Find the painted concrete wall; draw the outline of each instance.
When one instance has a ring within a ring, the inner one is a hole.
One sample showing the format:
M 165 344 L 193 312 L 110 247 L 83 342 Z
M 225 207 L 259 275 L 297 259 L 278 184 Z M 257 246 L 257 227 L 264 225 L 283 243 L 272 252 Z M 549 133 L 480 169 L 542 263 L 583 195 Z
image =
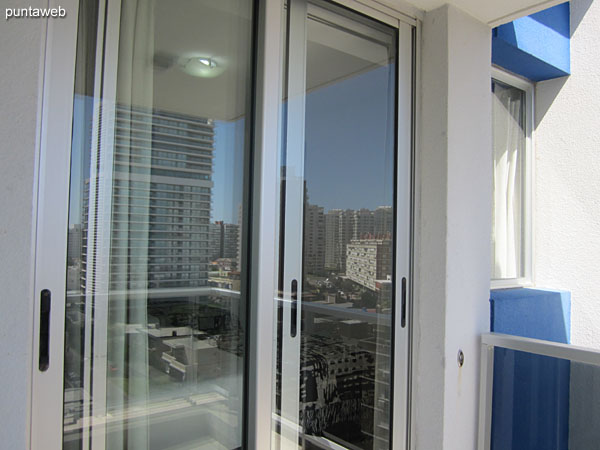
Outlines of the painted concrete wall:
M 598 36 L 600 28 L 600 1 L 574 0 L 571 4 L 571 76 L 538 83 L 536 89 L 536 126 L 534 258 L 534 278 L 537 286 L 569 290 L 572 294 L 572 344 L 600 348 L 600 40 Z
M 44 20 L 5 20 L 3 7 L 0 28 L 0 58 L 3 70 L 0 80 L 0 137 L 0 251 L 0 379 L 3 387 L 0 391 L 0 447 L 8 449 L 28 449 L 29 435 L 29 403 L 32 333 L 33 265 L 33 224 L 35 213 L 35 196 L 34 174 L 36 170 L 37 120 L 45 31 Z M 6 0 L 1 4 L 5 7 L 22 7 L 24 2 L 17 0 Z M 40 8 L 48 2 L 31 0 L 26 5 Z
M 490 152 L 481 150 L 491 148 L 490 43 L 491 29 L 454 7 L 446 6 L 425 14 L 422 32 L 421 101 L 420 143 L 418 147 L 417 165 L 418 183 L 417 256 L 415 304 L 415 340 L 413 424 L 413 449 L 474 449 L 476 444 L 479 378 L 479 340 L 481 333 L 489 331 L 489 301 L 492 161 Z M 460 369 L 456 359 L 460 348 L 465 353 L 465 365 Z

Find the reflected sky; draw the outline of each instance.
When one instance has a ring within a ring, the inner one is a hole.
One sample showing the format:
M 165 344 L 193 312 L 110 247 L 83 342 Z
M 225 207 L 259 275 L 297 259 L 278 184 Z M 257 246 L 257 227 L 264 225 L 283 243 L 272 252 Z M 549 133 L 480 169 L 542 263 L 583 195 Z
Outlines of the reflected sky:
M 393 188 L 393 178 L 394 124 L 388 120 L 395 99 L 389 97 L 388 92 L 393 91 L 394 66 L 388 65 L 350 77 L 333 84 L 313 90 L 306 96 L 306 151 L 305 174 L 310 202 L 324 207 L 326 211 L 330 209 L 354 209 L 367 208 L 373 210 L 379 206 L 392 204 Z M 238 206 L 242 201 L 242 191 L 239 187 L 243 176 L 243 166 L 245 118 L 232 122 L 216 121 L 213 168 L 212 221 L 222 220 L 227 223 L 238 223 Z M 91 125 L 74 127 L 70 196 L 71 195 L 69 224 L 81 223 L 80 201 L 82 176 L 89 177 L 89 156 L 93 103 L 93 98 L 76 95 L 74 102 L 74 116 Z M 372 149 L 368 158 L 365 157 L 365 149 Z
M 310 203 L 330 209 L 354 209 L 367 208 L 373 210 L 379 206 L 392 204 L 393 179 L 394 126 L 392 122 L 395 98 L 390 98 L 389 92 L 394 92 L 394 65 L 374 69 L 315 90 L 309 93 L 306 100 L 306 149 L 305 174 Z

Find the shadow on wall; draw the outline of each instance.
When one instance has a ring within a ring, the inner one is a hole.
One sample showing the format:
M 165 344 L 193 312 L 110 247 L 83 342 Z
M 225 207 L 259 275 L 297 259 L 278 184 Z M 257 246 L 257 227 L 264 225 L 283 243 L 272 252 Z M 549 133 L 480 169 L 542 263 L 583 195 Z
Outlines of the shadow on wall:
M 536 84 L 535 108 L 535 126 L 536 128 L 542 123 L 543 119 L 569 78 L 569 76 L 562 77 L 539 82 Z
M 585 15 L 593 2 L 593 0 L 573 0 L 569 2 L 570 4 L 570 37 L 573 37 L 574 34 L 582 20 Z
M 542 90 L 544 95 L 536 95 L 535 126 L 537 127 L 542 121 L 550 107 L 559 94 L 568 79 L 568 76 L 539 82 L 536 87 L 536 94 L 540 94 Z M 570 38 L 572 38 L 593 2 L 593 0 L 573 0 L 569 2 L 570 8 Z M 534 18 L 548 26 L 544 22 L 544 15 Z

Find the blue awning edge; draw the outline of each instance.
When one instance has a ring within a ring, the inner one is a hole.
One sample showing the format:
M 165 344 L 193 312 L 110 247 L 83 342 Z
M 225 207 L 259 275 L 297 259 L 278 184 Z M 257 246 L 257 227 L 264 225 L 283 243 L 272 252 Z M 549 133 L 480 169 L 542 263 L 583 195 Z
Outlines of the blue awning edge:
M 570 14 L 569 1 L 494 28 L 492 32 L 492 63 L 533 81 L 540 81 L 570 75 Z

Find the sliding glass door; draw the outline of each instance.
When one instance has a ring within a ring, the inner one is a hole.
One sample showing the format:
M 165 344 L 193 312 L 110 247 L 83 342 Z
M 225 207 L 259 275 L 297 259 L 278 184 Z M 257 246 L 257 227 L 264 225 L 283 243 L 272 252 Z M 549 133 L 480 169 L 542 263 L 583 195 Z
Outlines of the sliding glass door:
M 403 70 L 402 83 L 406 83 L 406 53 L 399 62 L 399 29 L 322 0 L 288 0 L 286 10 L 287 18 L 282 109 L 284 118 L 281 151 L 281 223 L 276 318 L 277 334 L 273 428 L 275 448 L 392 449 L 392 414 L 394 393 L 403 396 L 404 361 L 394 364 L 395 347 L 405 345 L 400 330 L 406 326 L 406 307 L 409 210 L 406 204 L 410 159 L 409 155 L 410 129 L 397 127 L 399 95 L 406 96 L 406 84 L 398 94 L 399 70 Z M 403 431 L 399 429 L 397 439 L 402 443 Z
M 410 311 L 411 173 L 413 90 L 413 22 L 390 9 L 351 2 L 360 12 L 326 0 L 97 0 L 85 2 L 68 0 L 65 22 L 49 24 L 42 127 L 36 268 L 35 356 L 32 395 L 32 449 L 56 450 L 311 449 L 404 449 L 407 441 L 408 360 Z M 264 51 L 272 42 L 281 42 L 281 53 Z M 266 201 L 258 194 L 270 191 L 278 201 Z M 268 311 L 266 325 L 258 311 Z
M 251 0 L 183 1 L 175 6 L 169 1 L 122 0 L 96 4 L 87 1 L 81 4 L 71 160 L 65 328 L 63 447 L 70 449 L 234 449 L 242 446 L 247 296 L 245 286 L 245 213 L 248 181 L 245 177 L 249 146 L 253 5 Z

